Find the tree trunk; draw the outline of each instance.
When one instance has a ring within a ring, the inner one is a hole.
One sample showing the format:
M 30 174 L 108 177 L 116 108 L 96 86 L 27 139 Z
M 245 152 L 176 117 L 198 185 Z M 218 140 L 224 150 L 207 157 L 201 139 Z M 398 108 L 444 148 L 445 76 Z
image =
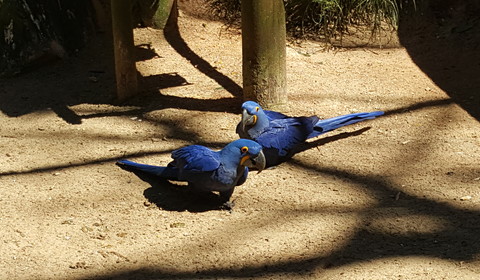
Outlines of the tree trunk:
M 242 45 L 243 65 L 242 69 L 243 73 L 243 94 L 245 100 L 255 100 L 263 107 L 270 108 L 285 104 L 287 101 L 286 86 L 286 36 L 285 13 L 284 5 L 282 0 L 242 0 L 241 4 L 242 14 Z
M 137 94 L 137 75 L 134 52 L 134 43 L 132 23 L 132 4 L 130 0 L 116 0 L 111 1 L 112 21 L 113 38 L 115 61 L 116 80 L 117 88 L 117 96 L 119 100 L 124 100 Z
M 170 16 L 175 17 L 175 20 L 178 15 L 177 6 L 176 4 L 177 0 L 159 0 L 159 5 L 153 17 L 153 27 L 157 29 L 164 29 L 166 26 Z
M 152 27 L 158 29 L 164 29 L 168 21 L 169 17 L 178 15 L 176 2 L 178 0 L 134 0 L 133 3 L 133 19 L 135 24 L 139 24 L 144 27 Z M 94 1 L 99 1 L 97 0 L 91 0 Z

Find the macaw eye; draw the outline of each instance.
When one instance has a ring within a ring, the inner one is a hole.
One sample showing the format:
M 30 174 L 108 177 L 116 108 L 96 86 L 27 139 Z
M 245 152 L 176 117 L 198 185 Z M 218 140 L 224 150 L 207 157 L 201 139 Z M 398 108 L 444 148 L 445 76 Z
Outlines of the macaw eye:
M 255 107 L 256 112 L 260 111 L 259 110 L 259 107 Z
M 248 152 L 248 148 L 249 147 L 245 146 L 241 148 L 241 152 L 244 153 Z

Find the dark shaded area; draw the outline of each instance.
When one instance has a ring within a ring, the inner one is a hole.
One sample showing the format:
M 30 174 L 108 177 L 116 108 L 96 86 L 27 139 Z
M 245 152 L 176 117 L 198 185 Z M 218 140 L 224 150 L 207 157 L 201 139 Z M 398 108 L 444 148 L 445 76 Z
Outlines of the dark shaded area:
M 68 71 L 72 76 L 67 78 L 64 71 L 57 69 L 43 69 L 43 73 L 31 73 L 17 77 L 1 81 L 0 92 L 0 96 L 2 100 L 0 104 L 0 109 L 5 114 L 11 117 L 16 117 L 35 112 L 50 110 L 54 111 L 60 118 L 71 124 L 80 124 L 82 117 L 73 112 L 68 106 L 86 103 L 93 104 L 108 104 L 113 102 L 112 94 L 114 83 L 114 79 L 111 71 L 107 70 L 108 66 L 104 65 L 95 65 L 96 69 L 102 69 L 102 71 L 90 71 L 77 68 L 75 64 Z M 51 83 L 55 80 L 55 84 Z
M 219 195 L 211 192 L 209 193 L 203 193 L 193 192 L 188 186 L 180 186 L 166 180 L 155 178 L 144 178 L 149 175 L 145 175 L 135 174 L 140 178 L 152 186 L 144 191 L 145 198 L 151 203 L 155 204 L 160 209 L 168 211 L 176 211 L 180 212 L 185 211 L 196 213 L 217 210 L 232 210 L 225 208 L 224 204 Z
M 113 52 L 111 38 L 105 34 L 98 34 L 79 55 L 70 57 L 53 65 L 43 65 L 41 71 L 30 72 L 7 78 L 0 78 L 0 110 L 10 117 L 16 117 L 35 112 L 39 112 L 51 109 L 68 123 L 77 124 L 81 122 L 81 117 L 67 107 L 83 103 L 96 104 L 111 104 L 114 100 L 115 81 L 113 63 Z
M 398 33 L 401 44 L 406 48 L 413 61 L 441 88 L 458 104 L 476 119 L 480 121 L 480 1 L 474 0 L 424 0 L 418 1 L 417 10 L 408 9 L 401 15 Z
M 140 44 L 136 46 L 136 57 L 137 61 L 142 61 L 149 60 L 154 58 L 158 58 L 162 57 L 158 54 L 156 52 L 152 47 L 151 44 Z
M 213 210 L 225 210 L 224 203 L 218 194 L 211 192 L 195 192 L 186 183 L 180 184 L 176 184 L 164 178 L 143 172 L 138 170 L 132 169 L 127 166 L 116 164 L 122 169 L 133 173 L 145 182 L 149 183 L 152 186 L 144 191 L 144 195 L 149 202 L 166 211 L 178 211 L 203 212 Z
M 133 3 L 132 14 L 133 12 L 134 25 L 147 26 L 152 26 L 153 24 L 153 19 L 155 12 L 159 5 L 159 0 L 134 0 Z
M 332 135 L 327 134 L 322 137 L 310 142 L 306 142 L 302 145 L 297 148 L 299 149 L 295 149 L 294 154 L 299 153 L 312 148 L 317 148 L 323 145 L 343 139 L 345 139 L 351 137 L 358 136 L 371 129 L 371 127 L 365 127 L 355 131 L 349 132 L 341 132 L 343 133 L 334 134 L 335 132 L 331 132 Z
M 419 110 L 424 108 L 433 107 L 447 106 L 455 102 L 450 98 L 445 98 L 447 99 L 436 100 L 438 99 L 416 103 L 410 106 L 402 107 L 396 109 L 390 110 L 385 111 L 385 116 L 389 115 L 393 115 L 405 113 L 405 112 Z
M 24 1 L 1 1 L 0 6 L 0 29 L 4 32 L 0 32 L 0 75 L 17 73 L 21 71 L 28 71 L 64 57 L 69 53 L 74 53 L 86 43 L 88 38 L 93 32 L 90 0 L 75 1 L 61 0 L 56 1 L 36 0 L 26 0 Z

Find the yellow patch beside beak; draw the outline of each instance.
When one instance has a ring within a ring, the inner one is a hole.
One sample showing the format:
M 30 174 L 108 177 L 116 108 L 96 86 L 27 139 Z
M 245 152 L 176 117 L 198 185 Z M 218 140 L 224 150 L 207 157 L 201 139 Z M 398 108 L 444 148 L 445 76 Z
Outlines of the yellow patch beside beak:
M 250 156 L 248 155 L 246 155 L 242 157 L 240 163 L 241 165 L 245 164 L 243 163 L 248 160 L 249 158 L 250 160 Z

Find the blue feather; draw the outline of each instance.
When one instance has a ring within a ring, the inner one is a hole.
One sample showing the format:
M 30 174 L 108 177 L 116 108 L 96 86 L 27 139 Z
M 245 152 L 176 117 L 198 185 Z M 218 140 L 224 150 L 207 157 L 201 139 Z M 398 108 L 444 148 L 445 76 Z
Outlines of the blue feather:
M 178 162 L 182 162 L 183 167 L 185 170 L 196 171 L 211 171 L 217 169 L 220 164 L 220 160 L 218 152 L 214 152 L 206 147 L 198 145 L 192 145 L 173 151 L 172 154 L 172 158 Z
M 176 178 L 178 175 L 178 170 L 171 167 L 166 167 L 156 166 L 138 163 L 132 161 L 126 160 L 120 160 L 116 162 L 118 165 L 123 167 L 131 171 L 137 170 L 140 171 L 153 175 L 165 178 Z
M 288 118 L 290 117 L 282 113 L 274 111 L 264 110 L 265 115 L 271 120 L 280 119 Z
M 314 126 L 314 131 L 307 138 L 312 138 L 341 127 L 357 123 L 362 121 L 367 120 L 373 119 L 384 114 L 384 111 L 376 111 L 372 112 L 354 113 L 335 117 L 318 121 Z

